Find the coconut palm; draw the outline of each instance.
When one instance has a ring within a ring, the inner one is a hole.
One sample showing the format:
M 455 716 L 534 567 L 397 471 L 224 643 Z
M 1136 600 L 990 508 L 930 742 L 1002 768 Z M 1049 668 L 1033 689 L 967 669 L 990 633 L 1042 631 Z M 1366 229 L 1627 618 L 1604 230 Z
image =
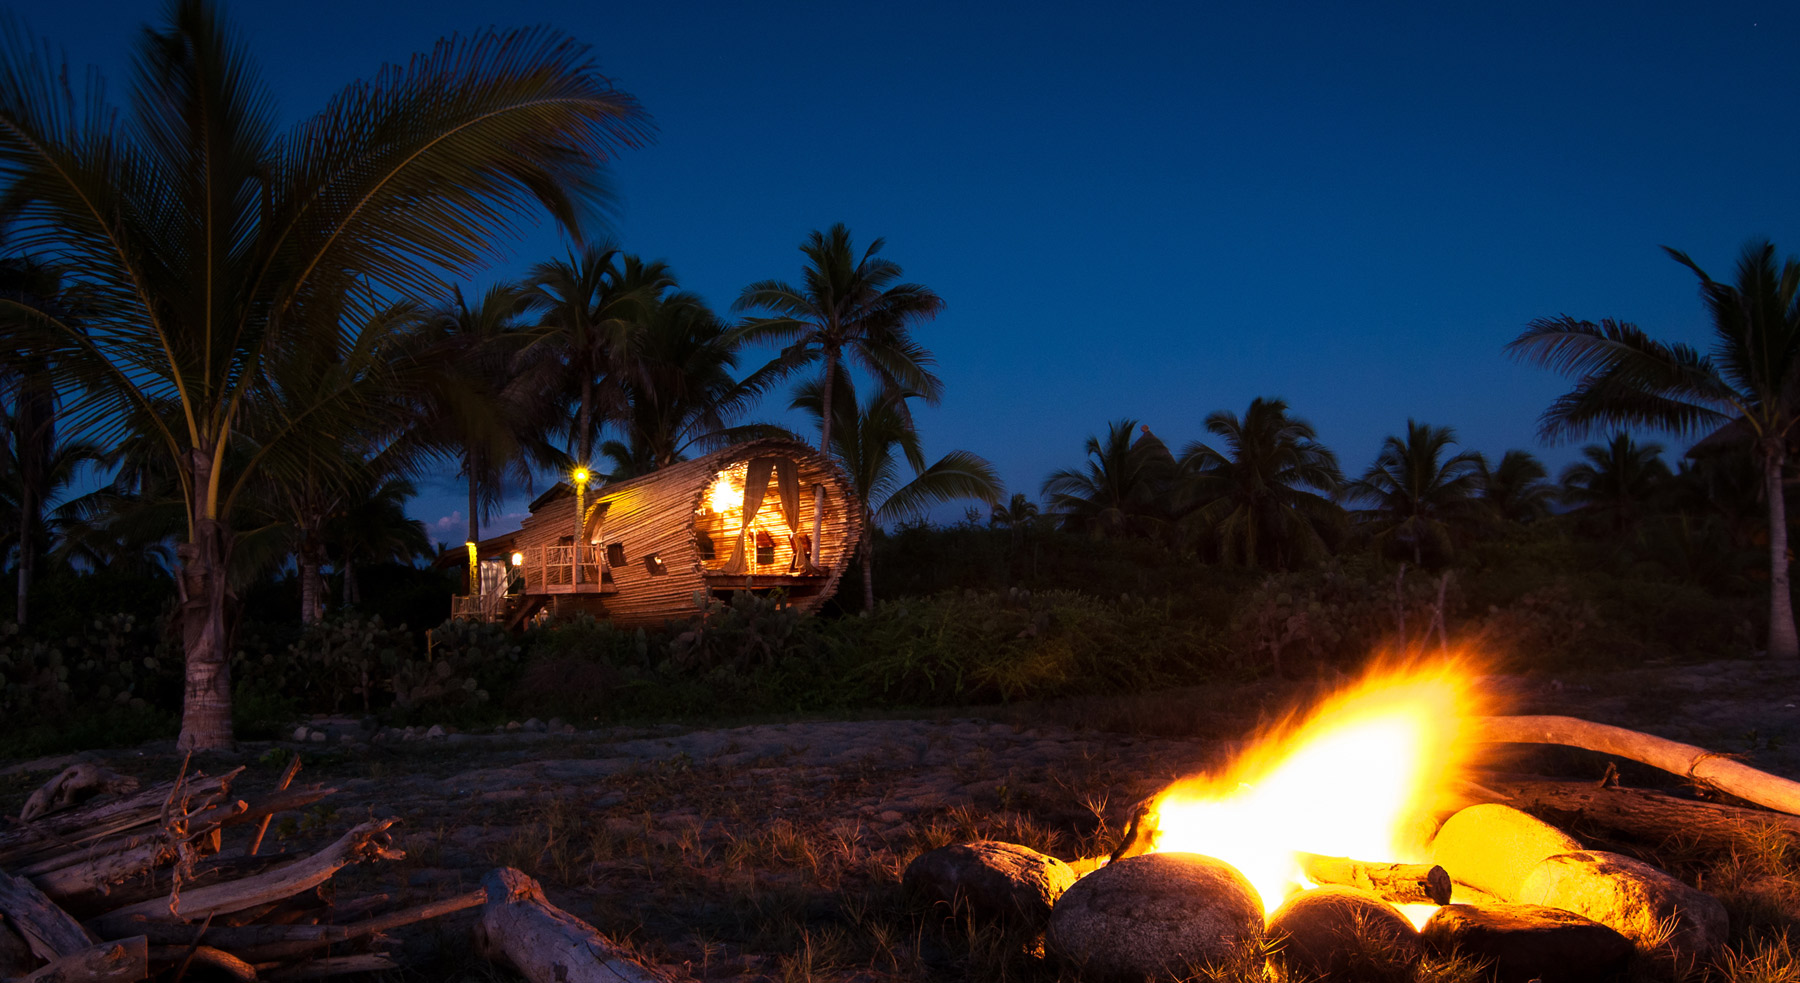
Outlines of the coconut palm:
M 989 527 L 1009 529 L 1015 537 L 1033 527 L 1040 515 L 1040 507 L 1023 493 L 1019 492 L 1013 494 L 1008 502 L 1003 505 L 997 502 L 990 508 Z
M 767 426 L 731 427 L 729 423 L 765 392 L 773 374 L 765 369 L 741 381 L 733 375 L 745 337 L 729 327 L 695 294 L 679 291 L 646 300 L 635 327 L 633 344 L 620 381 L 626 407 L 612 425 L 624 440 L 606 442 L 606 453 L 615 460 L 614 474 L 640 474 L 678 462 L 693 448 L 707 449 L 737 440 L 777 434 Z
M 1637 444 L 1627 433 L 1616 433 L 1606 445 L 1588 445 L 1582 449 L 1583 459 L 1566 467 L 1560 475 L 1561 501 L 1587 513 L 1601 517 L 1617 532 L 1623 533 L 1634 529 L 1656 500 L 1670 490 L 1671 472 L 1661 458 L 1663 447 L 1656 443 Z
M 740 329 L 747 340 L 779 342 L 785 346 L 768 370 L 776 378 L 820 361 L 821 405 L 836 406 L 835 389 L 839 365 L 846 360 L 867 370 L 882 388 L 909 393 L 934 406 L 941 397 L 942 383 L 930 370 L 932 355 L 911 338 L 912 327 L 941 313 L 945 302 L 923 285 L 900 282 L 901 266 L 878 256 L 886 240 L 875 238 L 858 258 L 847 227 L 840 222 L 824 232 L 814 230 L 800 249 L 805 258 L 800 285 L 770 279 L 747 285 L 732 306 L 733 312 L 768 311 L 770 315 L 746 318 Z M 821 414 L 819 446 L 822 454 L 831 454 L 835 413 Z M 816 527 L 813 532 L 813 564 L 817 564 L 821 538 Z M 911 417 L 904 398 L 893 406 L 903 420 Z M 817 491 L 816 514 L 823 513 L 823 490 Z
M 332 517 L 323 534 L 342 578 L 343 604 L 354 607 L 361 599 L 356 573 L 358 564 L 410 560 L 432 554 L 432 544 L 423 522 L 406 516 L 405 505 L 417 492 L 412 483 L 403 478 L 391 477 L 377 483 L 367 481 L 348 489 L 340 508 Z
M 1409 550 L 1415 565 L 1424 565 L 1428 548 L 1434 561 L 1448 556 L 1452 550 L 1452 525 L 1474 517 L 1480 489 L 1481 456 L 1471 451 L 1449 453 L 1456 442 L 1454 430 L 1408 420 L 1406 436 L 1388 435 L 1378 456 L 1362 477 L 1344 488 L 1349 500 L 1369 503 L 1371 508 L 1358 517 L 1375 529 L 1376 542 Z
M 29 624 L 28 595 L 40 554 L 50 545 L 42 536 L 44 507 L 54 484 L 58 457 L 66 457 L 66 448 L 60 448 L 56 430 L 59 398 L 43 356 L 28 350 L 0 350 L 0 413 L 4 414 L 5 454 L 0 466 L 15 494 L 13 521 L 6 524 L 16 538 L 16 597 L 14 619 L 21 627 Z M 74 319 L 59 270 L 28 256 L 0 260 L 0 295 L 35 308 L 55 308 L 62 317 Z M 15 328 L 4 309 L 0 309 L 0 328 Z
M 1716 282 L 1686 254 L 1664 247 L 1671 257 L 1694 272 L 1711 319 L 1712 347 L 1706 356 L 1687 345 L 1657 342 L 1633 324 L 1609 320 L 1594 323 L 1565 316 L 1535 320 L 1507 347 L 1510 354 L 1577 379 L 1573 388 L 1554 402 L 1541 418 L 1540 431 L 1548 439 L 1582 436 L 1604 426 L 1650 426 L 1686 435 L 1734 423 L 1746 429 L 1762 471 L 1769 525 L 1770 602 L 1768 651 L 1775 658 L 1800 660 L 1800 635 L 1796 634 L 1789 574 L 1788 537 L 1783 479 L 1789 436 L 1800 416 L 1796 387 L 1800 385 L 1800 259 L 1777 260 L 1775 246 L 1766 240 L 1747 244 L 1739 257 L 1734 284 Z
M 1335 455 L 1319 441 L 1310 423 L 1290 415 L 1285 400 L 1254 398 L 1242 418 L 1227 410 L 1215 411 L 1205 419 L 1206 429 L 1223 440 L 1220 450 L 1198 441 L 1185 448 L 1180 462 L 1185 474 L 1179 496 L 1195 507 L 1183 520 L 1184 525 L 1202 530 L 1215 539 L 1222 558 L 1228 563 L 1283 568 L 1322 560 L 1328 552 L 1326 536 L 1342 525 L 1343 511 L 1330 498 L 1343 480 Z
M 547 402 L 560 406 L 570 392 L 575 393 L 576 412 L 566 423 L 569 453 L 575 465 L 591 467 L 602 424 L 623 414 L 626 402 L 624 388 L 641 321 L 664 293 L 676 286 L 668 265 L 619 252 L 615 249 L 589 245 L 577 256 L 536 264 L 527 275 L 526 297 L 543 312 L 540 329 L 525 356 L 527 362 L 541 367 L 536 383 Z
M 1104 438 L 1090 434 L 1085 443 L 1087 462 L 1085 468 L 1061 469 L 1051 474 L 1041 486 L 1046 510 L 1059 517 L 1065 531 L 1085 531 L 1095 538 L 1152 534 L 1164 526 L 1175 462 L 1167 447 L 1144 426 L 1134 441 L 1139 425 L 1133 418 L 1111 422 Z
M 283 134 L 249 56 L 208 0 L 174 0 L 165 25 L 141 33 L 128 113 L 116 113 L 99 92 L 74 92 L 67 69 L 17 32 L 0 47 L 0 181 L 20 249 L 44 255 L 66 270 L 93 310 L 78 325 L 38 307 L 10 303 L 32 322 L 36 344 L 82 395 L 69 412 L 99 439 L 148 432 L 177 475 L 187 515 L 178 579 L 187 677 L 180 747 L 197 750 L 231 744 L 227 573 L 237 509 L 255 481 L 280 479 L 296 445 L 346 443 L 361 432 L 395 424 L 383 416 L 409 365 L 383 360 L 388 340 L 352 331 L 395 296 L 435 296 L 447 289 L 442 277 L 471 271 L 522 220 L 540 207 L 577 233 L 607 199 L 602 162 L 620 147 L 639 143 L 646 123 L 635 102 L 594 70 L 586 48 L 547 30 L 492 32 L 440 42 L 433 51 L 343 90 L 317 115 Z M 284 358 L 323 337 L 341 359 L 337 386 L 279 401 L 271 397 Z
M 1527 451 L 1516 449 L 1506 451 L 1497 465 L 1490 464 L 1484 456 L 1478 469 L 1480 496 L 1495 518 L 1502 521 L 1522 524 L 1541 520 L 1549 515 L 1551 503 L 1557 492 L 1556 486 L 1547 480 L 1549 474 L 1541 461 Z
M 842 370 L 830 391 L 835 402 L 834 448 L 865 514 L 859 548 L 866 611 L 874 610 L 872 537 L 878 523 L 904 521 L 924 517 L 932 506 L 951 501 L 972 499 L 992 505 L 1004 489 L 991 463 L 969 451 L 951 450 L 927 467 L 920 436 L 900 404 L 916 395 L 884 387 L 858 406 L 852 382 Z M 825 386 L 815 380 L 798 387 L 791 407 L 821 416 Z

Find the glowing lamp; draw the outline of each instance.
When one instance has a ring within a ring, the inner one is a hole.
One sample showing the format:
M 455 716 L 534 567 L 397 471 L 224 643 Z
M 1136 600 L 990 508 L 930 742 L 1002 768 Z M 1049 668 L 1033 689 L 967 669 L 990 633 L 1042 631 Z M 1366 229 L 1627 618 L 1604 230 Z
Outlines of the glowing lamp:
M 586 467 L 581 467 L 575 469 L 572 473 L 573 480 L 578 484 L 586 484 L 592 475 Z
M 521 551 L 516 551 L 511 554 L 511 565 L 516 567 L 522 565 L 523 555 Z

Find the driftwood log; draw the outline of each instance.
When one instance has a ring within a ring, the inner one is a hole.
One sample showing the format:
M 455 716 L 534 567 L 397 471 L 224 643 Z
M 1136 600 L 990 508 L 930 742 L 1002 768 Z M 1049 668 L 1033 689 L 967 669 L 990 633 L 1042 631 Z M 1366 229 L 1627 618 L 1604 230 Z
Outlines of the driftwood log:
M 137 779 L 121 775 L 90 762 L 83 762 L 69 767 L 34 792 L 27 798 L 19 817 L 21 821 L 29 821 L 73 806 L 84 800 L 103 793 L 121 794 L 136 791 L 140 784 Z
M 52 961 L 84 951 L 97 941 L 73 918 L 56 905 L 26 879 L 11 877 L 0 871 L 0 913 L 38 958 Z
M 536 881 L 515 868 L 497 868 L 482 879 L 487 898 L 475 930 L 476 949 L 489 959 L 509 965 L 533 983 L 668 983 L 670 977 L 635 960 L 589 925 L 550 903 Z
M 1800 815 L 1800 784 L 1753 768 L 1725 755 L 1628 729 L 1559 716 L 1476 717 L 1472 729 L 1475 741 L 1487 743 L 1524 743 L 1565 745 L 1627 758 L 1712 787 L 1736 797 L 1789 815 Z
M 194 921 L 213 915 L 234 912 L 283 899 L 317 887 L 346 865 L 364 860 L 404 858 L 404 852 L 392 846 L 387 831 L 397 820 L 373 820 L 354 827 L 333 844 L 309 858 L 248 878 L 185 891 L 175 899 L 143 902 L 114 911 L 97 921 L 110 933 L 117 934 L 116 927 L 128 925 L 139 916 L 151 920 Z
M 142 937 L 100 943 L 59 958 L 22 978 L 21 983 L 135 983 L 150 976 L 147 944 Z
M 1449 904 L 1454 883 L 1443 867 L 1427 864 L 1378 863 L 1299 852 L 1296 856 L 1305 875 L 1317 884 L 1359 888 L 1392 903 L 1429 903 L 1441 905 Z
M 1589 828 L 1617 834 L 1655 845 L 1676 836 L 1719 836 L 1730 839 L 1753 836 L 1767 830 L 1777 830 L 1800 838 L 1800 818 L 1781 813 L 1689 798 L 1665 792 L 1584 781 L 1552 779 L 1516 775 L 1485 774 L 1471 788 L 1478 800 L 1504 803 L 1568 829 Z

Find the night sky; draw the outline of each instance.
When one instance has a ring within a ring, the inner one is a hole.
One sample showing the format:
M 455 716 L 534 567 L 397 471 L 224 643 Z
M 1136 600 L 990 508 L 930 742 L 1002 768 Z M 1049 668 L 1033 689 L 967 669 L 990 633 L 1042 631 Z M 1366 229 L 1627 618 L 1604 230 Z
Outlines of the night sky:
M 1202 435 L 1204 415 L 1263 395 L 1285 397 L 1357 475 L 1408 417 L 1455 427 L 1465 445 L 1491 454 L 1527 446 L 1558 467 L 1576 450 L 1538 446 L 1534 419 L 1565 381 L 1506 360 L 1500 348 L 1538 315 L 1631 319 L 1659 338 L 1705 343 L 1707 332 L 1693 276 L 1659 251 L 1671 244 L 1726 279 L 1745 240 L 1768 236 L 1785 254 L 1800 253 L 1800 135 L 1791 106 L 1800 85 L 1800 8 L 1791 3 L 1387 4 L 788 4 L 368 2 L 238 3 L 227 4 L 288 118 L 308 116 L 345 84 L 455 31 L 546 23 L 594 45 L 598 64 L 655 117 L 659 140 L 616 163 L 622 205 L 614 236 L 625 249 L 669 261 L 683 282 L 723 310 L 750 280 L 799 277 L 798 245 L 808 232 L 840 220 L 946 299 L 948 311 L 918 334 L 937 355 L 948 396 L 919 419 L 931 454 L 964 447 L 994 461 L 1009 489 L 1033 495 L 1050 470 L 1080 464 L 1082 440 L 1119 417 L 1140 418 L 1175 449 Z M 130 37 L 160 4 L 79 1 L 12 8 L 123 92 Z M 463 527 L 452 469 L 413 506 L 441 540 L 460 541 Z M 563 248 L 548 228 L 519 242 L 478 283 L 514 274 Z

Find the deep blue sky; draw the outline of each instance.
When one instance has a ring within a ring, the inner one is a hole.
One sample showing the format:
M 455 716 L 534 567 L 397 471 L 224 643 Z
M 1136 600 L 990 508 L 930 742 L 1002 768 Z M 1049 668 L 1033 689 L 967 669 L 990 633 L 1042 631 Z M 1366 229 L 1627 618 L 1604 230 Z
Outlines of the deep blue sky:
M 920 332 L 949 387 L 941 408 L 920 414 L 930 452 L 966 447 L 994 461 L 1011 490 L 1033 494 L 1051 469 L 1080 464 L 1082 439 L 1121 416 L 1140 418 L 1175 448 L 1201 435 L 1206 413 L 1283 395 L 1357 474 L 1409 416 L 1455 427 L 1465 445 L 1493 454 L 1528 446 L 1559 466 L 1575 451 L 1538 447 L 1533 422 L 1564 381 L 1505 360 L 1500 347 L 1538 315 L 1619 316 L 1667 339 L 1706 340 L 1693 277 L 1656 248 L 1669 243 L 1726 278 L 1744 240 L 1768 236 L 1788 253 L 1800 251 L 1800 135 L 1789 104 L 1800 87 L 1800 9 L 1791 3 L 1297 4 L 789 4 L 368 2 L 237 3 L 226 6 L 259 59 L 284 114 L 298 120 L 344 84 L 454 32 L 489 25 L 549 24 L 594 45 L 598 62 L 656 118 L 658 142 L 617 162 L 622 246 L 671 263 L 684 282 L 723 309 L 750 280 L 797 277 L 805 233 L 841 220 L 947 299 L 948 312 Z M 76 2 L 16 8 L 31 27 L 124 86 L 128 40 L 159 3 Z M 521 241 L 487 278 L 514 273 L 562 248 L 548 231 Z M 414 512 L 431 523 L 457 510 L 459 493 L 429 488 Z M 460 518 L 435 529 L 439 539 L 460 540 Z

